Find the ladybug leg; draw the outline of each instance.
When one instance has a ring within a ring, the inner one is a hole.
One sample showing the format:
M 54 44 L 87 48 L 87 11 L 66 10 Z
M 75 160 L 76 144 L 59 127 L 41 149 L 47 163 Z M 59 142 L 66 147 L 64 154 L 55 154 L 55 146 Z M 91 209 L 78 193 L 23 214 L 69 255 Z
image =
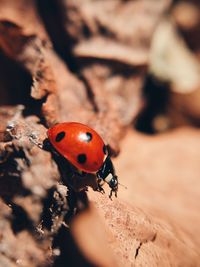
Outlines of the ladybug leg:
M 44 150 L 49 152 L 52 151 L 53 147 L 47 137 L 43 142 L 42 147 Z
M 112 196 L 114 192 L 115 196 L 116 198 L 117 196 L 117 191 L 112 189 L 111 190 L 109 196 L 109 197 L 112 201 Z
M 97 184 L 97 191 L 103 194 L 105 194 L 105 191 L 102 186 L 103 185 L 102 181 L 104 181 L 102 179 L 98 179 Z
M 109 197 L 112 201 L 112 198 L 113 190 L 111 189 L 109 196 Z

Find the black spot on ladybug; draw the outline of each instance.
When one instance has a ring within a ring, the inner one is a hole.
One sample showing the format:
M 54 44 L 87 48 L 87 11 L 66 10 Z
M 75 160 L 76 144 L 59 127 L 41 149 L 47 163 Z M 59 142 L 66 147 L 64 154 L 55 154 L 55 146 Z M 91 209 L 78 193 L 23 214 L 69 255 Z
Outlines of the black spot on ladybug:
M 56 142 L 60 142 L 65 136 L 65 132 L 63 131 L 61 132 L 59 132 L 56 136 L 55 140 Z
M 105 145 L 104 144 L 103 149 L 104 154 L 107 154 L 107 146 Z
M 81 133 L 79 138 L 82 140 L 80 141 L 89 142 L 92 140 L 92 134 L 89 132 L 85 132 L 87 133 Z
M 90 132 L 86 132 L 87 140 L 87 142 L 90 142 L 92 139 L 92 134 Z
M 79 154 L 77 158 L 78 162 L 78 163 L 83 164 L 86 162 L 87 158 L 88 157 L 84 154 Z

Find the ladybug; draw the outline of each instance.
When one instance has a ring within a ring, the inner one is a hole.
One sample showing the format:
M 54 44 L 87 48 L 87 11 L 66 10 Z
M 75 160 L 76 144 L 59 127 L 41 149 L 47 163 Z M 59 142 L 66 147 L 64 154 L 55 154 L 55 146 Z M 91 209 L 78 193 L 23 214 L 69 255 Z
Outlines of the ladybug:
M 60 155 L 66 159 L 77 169 L 79 174 L 83 173 L 84 175 L 88 173 L 92 173 L 96 175 L 98 182 L 98 187 L 100 191 L 104 191 L 100 184 L 103 181 L 107 182 L 111 189 L 110 196 L 111 198 L 113 191 L 117 197 L 118 185 L 118 179 L 115 173 L 115 170 L 109 155 L 108 156 L 107 147 L 104 142 L 100 136 L 96 131 L 84 124 L 75 122 L 64 122 L 57 124 L 48 130 L 47 135 L 48 135 L 48 139 L 53 147 Z

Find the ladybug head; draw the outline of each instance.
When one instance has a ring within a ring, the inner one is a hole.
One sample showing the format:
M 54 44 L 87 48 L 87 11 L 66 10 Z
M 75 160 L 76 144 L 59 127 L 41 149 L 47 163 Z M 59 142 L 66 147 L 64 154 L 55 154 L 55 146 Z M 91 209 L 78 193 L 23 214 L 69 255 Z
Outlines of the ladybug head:
M 115 175 L 115 170 L 112 162 L 109 156 L 107 156 L 101 168 L 100 169 L 97 173 L 97 177 L 100 179 L 105 180 L 103 181 L 107 182 L 111 189 L 111 195 L 109 196 L 112 196 L 112 192 L 115 192 L 115 196 L 117 194 L 118 186 L 118 178 L 116 174 Z

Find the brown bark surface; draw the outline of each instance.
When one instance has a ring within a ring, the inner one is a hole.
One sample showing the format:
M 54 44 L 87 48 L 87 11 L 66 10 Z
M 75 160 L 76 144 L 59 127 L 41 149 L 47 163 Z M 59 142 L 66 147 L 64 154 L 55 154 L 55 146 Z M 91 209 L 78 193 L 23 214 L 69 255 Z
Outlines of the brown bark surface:
M 200 261 L 199 246 L 200 242 L 199 217 L 200 200 L 199 179 L 200 167 L 199 130 L 200 112 L 198 101 L 200 93 L 199 32 L 200 17 L 197 11 L 200 5 L 198 1 L 190 1 L 144 0 L 127 1 L 123 0 L 49 0 L 0 0 L 0 258 L 0 267 L 10 267 L 115 266 L 179 266 L 183 267 L 198 266 Z M 77 189 L 88 186 L 88 191 L 74 191 L 66 185 L 71 176 L 61 159 L 57 161 L 53 154 L 44 147 L 48 128 L 62 121 L 78 121 L 93 127 L 103 138 L 113 159 L 120 182 L 118 198 L 109 199 L 109 188 L 105 185 L 105 195 L 95 191 L 96 179 L 94 175 L 89 175 L 83 180 L 75 180 L 73 186 Z M 158 133 L 151 136 L 145 133 Z

